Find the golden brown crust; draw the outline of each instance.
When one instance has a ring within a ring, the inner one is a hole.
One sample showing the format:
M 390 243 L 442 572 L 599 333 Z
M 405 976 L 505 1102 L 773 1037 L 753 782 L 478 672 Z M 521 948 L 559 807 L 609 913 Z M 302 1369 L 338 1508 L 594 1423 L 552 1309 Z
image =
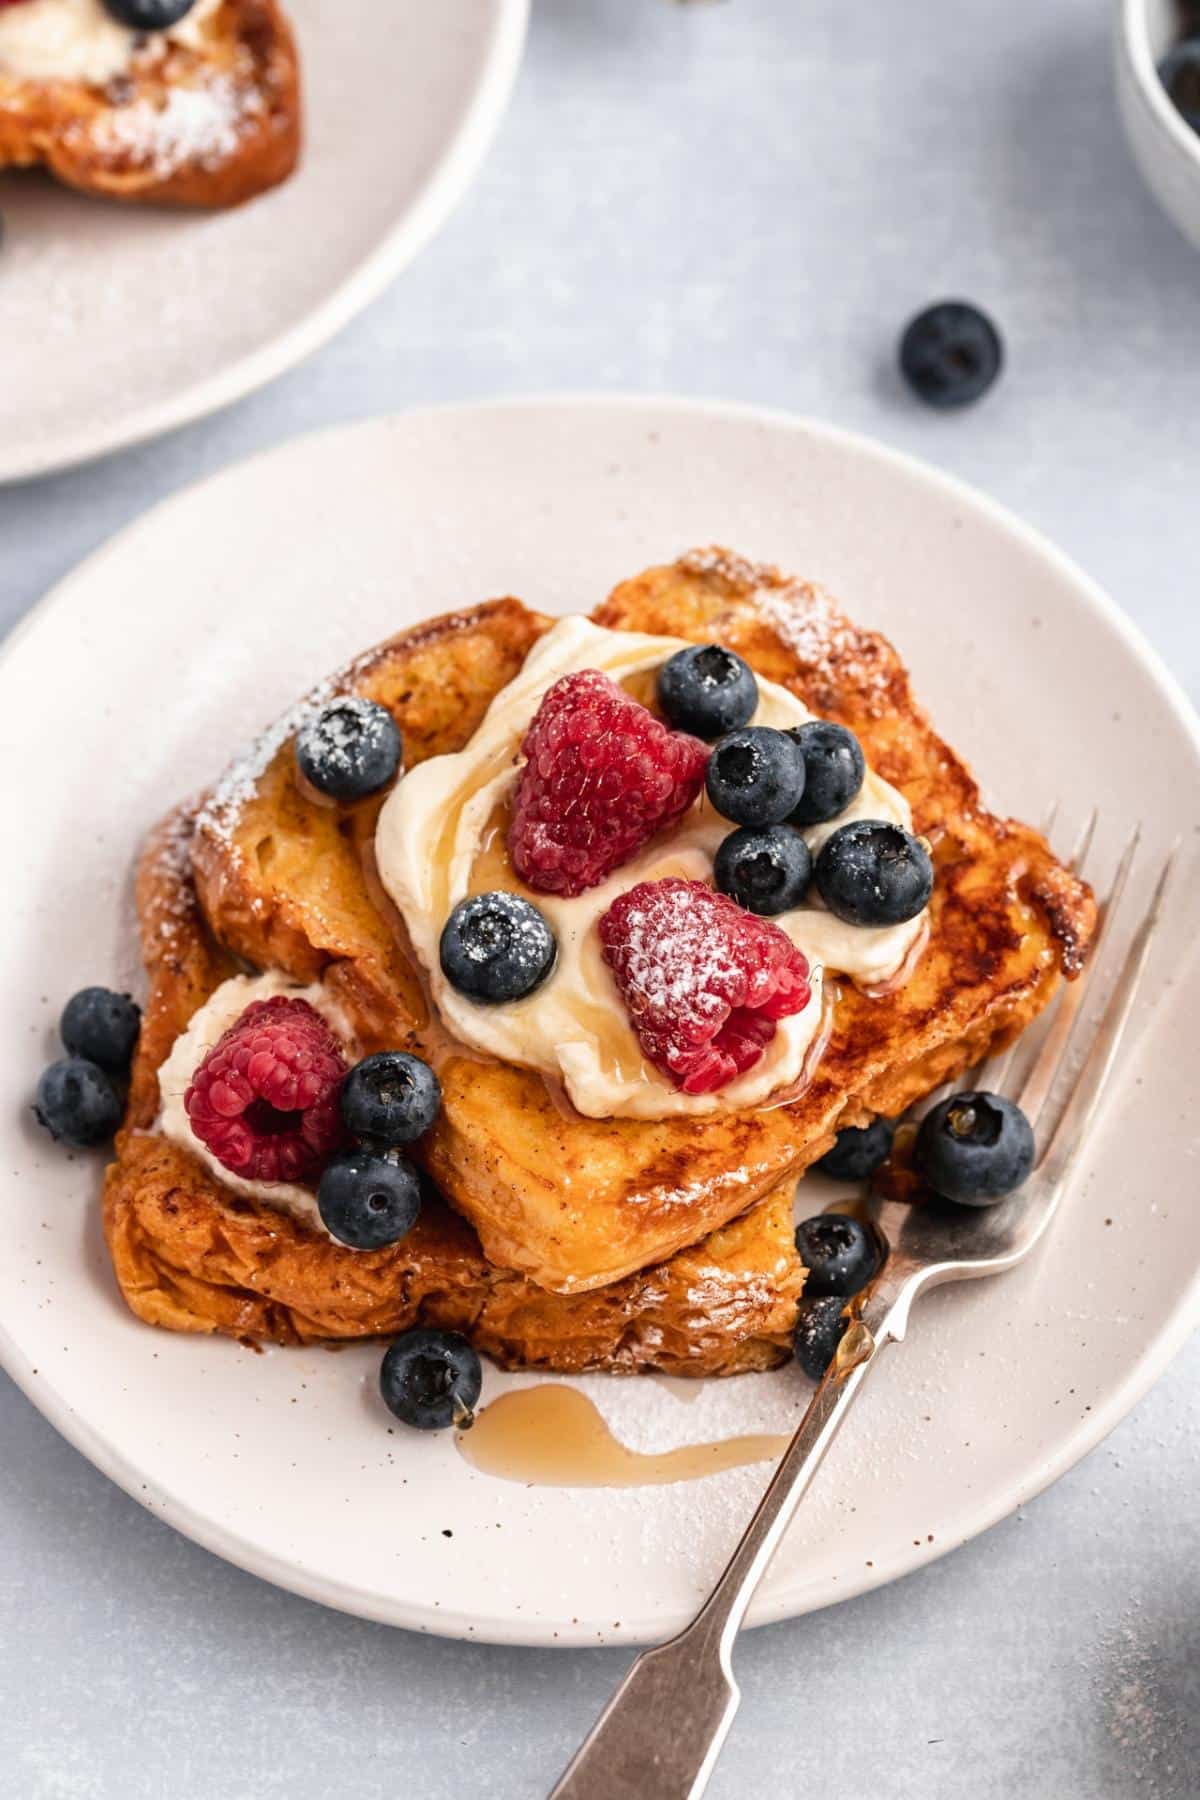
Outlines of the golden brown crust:
M 151 1129 L 158 1109 L 157 1068 L 194 1011 L 235 966 L 207 933 L 189 872 L 191 816 L 185 809 L 166 820 L 149 842 L 138 872 L 137 900 L 150 987 L 132 1080 L 129 1112 L 104 1186 L 104 1228 L 118 1282 L 130 1308 L 146 1322 L 172 1329 L 288 1343 L 385 1335 L 422 1323 L 460 1330 L 502 1365 L 563 1371 L 656 1369 L 676 1374 L 717 1375 L 770 1367 L 785 1359 L 804 1277 L 792 1236 L 791 1183 L 680 1257 L 593 1293 L 563 1298 L 486 1261 L 471 1226 L 432 1194 L 416 1226 L 400 1244 L 378 1254 L 350 1252 L 288 1215 L 230 1194 L 191 1154 Z
M 915 705 L 904 668 L 886 640 L 852 625 L 820 590 L 719 551 L 702 551 L 623 583 L 594 615 L 602 625 L 729 643 L 763 675 L 790 688 L 815 711 L 852 725 L 877 769 L 906 793 L 938 864 L 928 946 L 907 983 L 885 997 L 869 997 L 842 983 L 829 1042 L 809 1086 L 794 1102 L 761 1111 L 657 1122 L 581 1119 L 535 1074 L 464 1053 L 445 1041 L 404 952 L 404 931 L 373 877 L 370 850 L 376 807 L 334 810 L 299 791 L 291 748 L 296 714 L 266 739 L 256 762 L 226 778 L 201 814 L 193 860 L 204 910 L 217 935 L 237 954 L 308 979 L 323 972 L 350 1010 L 365 1041 L 405 1045 L 438 1061 L 446 1102 L 424 1149 L 431 1173 L 480 1234 L 487 1258 L 560 1293 L 600 1287 L 696 1242 L 823 1153 L 839 1126 L 894 1113 L 1020 1030 L 1046 1003 L 1062 969 L 1077 969 L 1095 923 L 1091 894 L 1058 865 L 1040 834 L 984 810 L 973 778 Z M 371 653 L 332 685 L 360 690 L 388 706 L 402 727 L 410 762 L 460 746 L 548 621 L 507 600 L 422 627 Z
M 604 1369 L 712 1376 L 770 1367 L 785 1360 L 804 1274 L 792 1241 L 790 1183 L 693 1249 L 615 1284 L 579 1296 L 558 1296 L 486 1261 L 468 1223 L 434 1198 L 427 1200 L 419 1222 L 401 1244 L 385 1252 L 357 1253 L 344 1249 L 290 1217 L 224 1192 L 195 1158 L 159 1135 L 135 1132 L 125 1140 L 105 1182 L 103 1226 L 123 1297 L 138 1317 L 156 1326 L 286 1344 L 390 1335 L 419 1323 L 459 1330 L 502 1366 L 574 1372 Z
M 77 81 L 27 81 L 0 74 L 0 167 L 42 164 L 67 186 L 116 200 L 228 209 L 284 181 L 296 166 L 302 138 L 299 59 L 291 27 L 277 0 L 224 0 L 205 28 L 202 47 L 172 44 L 163 53 L 135 59 L 129 72 L 100 87 Z

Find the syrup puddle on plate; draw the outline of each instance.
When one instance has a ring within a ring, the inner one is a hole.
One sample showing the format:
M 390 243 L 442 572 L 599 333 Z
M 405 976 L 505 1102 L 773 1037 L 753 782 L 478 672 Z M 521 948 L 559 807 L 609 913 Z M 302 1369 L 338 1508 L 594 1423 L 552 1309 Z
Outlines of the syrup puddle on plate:
M 480 1411 L 472 1428 L 455 1439 L 464 1459 L 483 1473 L 522 1484 L 564 1487 L 627 1487 L 667 1484 L 700 1478 L 733 1468 L 777 1460 L 790 1441 L 787 1436 L 747 1435 L 655 1453 L 636 1452 L 617 1441 L 594 1402 L 574 1388 L 558 1383 L 524 1388 L 502 1395 Z

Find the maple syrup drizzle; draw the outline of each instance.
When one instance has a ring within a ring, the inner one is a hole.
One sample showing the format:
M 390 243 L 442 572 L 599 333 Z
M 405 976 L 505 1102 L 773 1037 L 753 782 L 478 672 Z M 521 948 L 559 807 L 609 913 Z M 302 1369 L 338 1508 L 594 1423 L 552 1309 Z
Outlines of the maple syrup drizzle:
M 578 1390 L 561 1383 L 548 1383 L 513 1391 L 497 1398 L 480 1411 L 471 1430 L 457 1434 L 457 1447 L 466 1461 L 485 1474 L 526 1485 L 566 1487 L 629 1487 L 667 1484 L 702 1478 L 729 1469 L 778 1460 L 790 1441 L 787 1436 L 758 1434 L 688 1445 L 660 1453 L 638 1453 L 619 1442 L 592 1401 Z

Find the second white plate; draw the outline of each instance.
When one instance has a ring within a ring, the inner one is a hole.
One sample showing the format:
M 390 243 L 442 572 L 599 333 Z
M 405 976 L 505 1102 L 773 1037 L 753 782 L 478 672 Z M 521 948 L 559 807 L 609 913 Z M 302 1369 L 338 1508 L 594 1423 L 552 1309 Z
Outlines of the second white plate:
M 7 225 L 0 255 L 0 387 L 3 391 L 0 482 L 49 472 L 180 426 L 250 392 L 312 352 L 373 299 L 439 228 L 477 170 L 510 94 L 524 42 L 529 0 L 390 0 L 382 10 L 375 0 L 287 0 L 301 47 L 306 146 L 300 168 L 286 185 L 233 212 L 205 214 L 126 208 L 73 194 L 39 175 L 0 174 L 0 207 Z
M 165 503 L 80 569 L 15 637 L 0 665 L 0 767 L 21 772 L 7 796 L 0 1007 L 11 1050 L 1 1061 L 0 1357 L 34 1401 L 73 1442 L 145 1504 L 220 1554 L 300 1592 L 375 1619 L 466 1636 L 548 1644 L 651 1639 L 680 1625 L 719 1571 L 767 1476 L 761 1465 L 675 1486 L 618 1490 L 526 1488 L 474 1472 L 447 1439 L 394 1430 L 375 1393 L 379 1346 L 251 1354 L 233 1343 L 153 1333 L 121 1305 L 98 1235 L 98 1162 L 64 1158 L 32 1123 L 27 1105 L 64 996 L 87 981 L 137 981 L 128 876 L 145 830 L 311 682 L 373 641 L 427 616 L 509 591 L 550 612 L 588 610 L 619 577 L 713 539 L 826 582 L 854 617 L 894 638 L 940 728 L 976 765 L 999 806 L 1037 819 L 1057 796 L 1065 822 L 1102 803 L 1102 847 L 1111 856 L 1139 814 L 1151 847 L 1192 829 L 1200 768 L 1194 720 L 1157 664 L 1110 603 L 1047 545 L 975 494 L 864 441 L 764 413 L 649 402 L 560 402 L 427 412 L 293 443 Z M 1025 1501 L 1099 1440 L 1159 1372 L 1197 1314 L 1200 1214 L 1187 1183 L 1200 1033 L 1186 902 L 1178 902 L 1158 947 L 1121 1081 L 1054 1232 L 1030 1265 L 1010 1276 L 939 1291 L 917 1309 L 909 1342 L 884 1359 L 806 1500 L 751 1613 L 759 1622 L 822 1605 L 921 1566 Z M 596 1378 L 585 1384 L 623 1439 L 644 1450 L 793 1425 L 810 1391 L 793 1368 L 700 1385 Z M 1176 893 L 1195 891 L 1193 850 Z M 512 1384 L 489 1368 L 488 1398 Z

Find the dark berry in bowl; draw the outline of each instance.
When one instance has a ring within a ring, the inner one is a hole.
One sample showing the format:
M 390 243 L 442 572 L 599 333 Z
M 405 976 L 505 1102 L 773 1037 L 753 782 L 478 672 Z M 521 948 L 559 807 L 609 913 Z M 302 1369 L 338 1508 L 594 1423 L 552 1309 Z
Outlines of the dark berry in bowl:
M 383 1249 L 403 1238 L 415 1224 L 421 1209 L 421 1184 L 416 1169 L 398 1152 L 359 1145 L 332 1155 L 320 1178 L 317 1195 L 318 1207 L 324 1225 L 337 1241 L 361 1252 Z
M 907 326 L 900 342 L 899 357 L 901 372 L 917 396 L 929 406 L 946 409 L 967 405 L 981 397 L 994 382 L 1004 362 L 1001 338 L 991 320 L 975 306 L 961 301 L 943 301 L 918 314 Z
M 789 822 L 802 827 L 824 823 L 840 814 L 860 792 L 865 778 L 865 758 L 858 740 L 847 728 L 831 721 L 813 720 L 788 731 L 801 750 L 805 766 L 805 784 L 801 799 Z
M 760 916 L 774 916 L 801 904 L 811 876 L 811 855 L 801 834 L 785 824 L 761 828 L 743 827 L 730 834 L 720 843 L 715 860 L 715 885 L 745 909 Z
M 180 22 L 194 7 L 196 0 L 104 0 L 105 9 L 118 22 L 137 32 L 150 32 L 166 30 Z
M 388 710 L 363 697 L 349 694 L 328 703 L 301 727 L 296 739 L 296 760 L 303 777 L 319 792 L 337 801 L 354 801 L 378 791 L 394 779 L 402 760 L 402 737 Z
M 440 939 L 440 959 L 444 974 L 454 988 L 468 998 L 482 1003 L 495 1004 L 521 999 L 538 987 L 551 974 L 557 955 L 556 939 L 542 912 L 525 898 L 503 890 L 474 896 L 460 903 L 452 912 Z
M 969 1091 L 954 1095 L 934 1108 L 921 1123 L 913 1150 L 913 1167 L 934 1192 L 943 1198 L 967 1205 L 986 1206 L 1019 1188 L 1031 1173 L 1035 1157 L 1035 1138 L 1029 1122 L 1017 1104 L 993 1093 Z
M 1200 33 L 1187 38 L 1172 49 L 1159 65 L 1159 75 L 1169 97 L 1185 122 L 1196 132 L 1200 134 Z
M 709 799 L 718 813 L 739 825 L 764 826 L 783 823 L 798 805 L 804 788 L 804 760 L 797 743 L 785 732 L 766 727 L 746 727 L 727 734 L 714 748 L 707 765 L 706 786 Z
M 806 1298 L 829 1296 L 849 1297 L 859 1292 L 874 1275 L 879 1259 L 876 1241 L 868 1228 L 848 1215 L 828 1213 L 817 1215 L 801 1223 L 795 1231 L 796 1249 L 808 1271 L 804 1292 Z
M 94 985 L 79 991 L 65 1005 L 60 1022 L 60 1033 L 63 1044 L 71 1055 L 88 1059 L 109 1072 L 122 1074 L 128 1071 L 139 1033 L 141 1012 L 129 995 Z
M 863 1128 L 849 1127 L 839 1131 L 833 1147 L 812 1165 L 814 1170 L 834 1180 L 859 1183 L 868 1179 L 887 1159 L 891 1151 L 895 1128 L 889 1120 L 879 1117 Z
M 120 25 L 128 25 L 131 31 L 167 31 L 190 14 L 197 0 L 104 0 L 104 7 Z
M 348 1072 L 340 1092 L 340 1107 L 343 1122 L 353 1137 L 389 1145 L 406 1144 L 421 1136 L 432 1124 L 441 1104 L 441 1086 L 432 1068 L 421 1059 L 403 1052 L 382 1052 L 363 1059 Z
M 39 1080 L 34 1108 L 39 1123 L 47 1129 L 55 1140 L 77 1148 L 92 1148 L 110 1139 L 120 1123 L 123 1108 L 120 1095 L 110 1076 L 93 1062 L 74 1055 L 48 1065 Z
M 833 1359 L 848 1323 L 844 1313 L 844 1300 L 839 1296 L 824 1296 L 801 1303 L 793 1341 L 795 1359 L 804 1374 L 814 1381 L 820 1380 Z
M 759 696 L 756 677 L 741 657 L 719 645 L 705 645 L 679 650 L 663 666 L 658 676 L 657 699 L 664 716 L 677 729 L 710 741 L 748 723 L 757 709 Z
M 935 876 L 929 852 L 920 840 L 893 823 L 875 820 L 856 820 L 834 831 L 818 853 L 814 874 L 816 888 L 830 911 L 845 922 L 866 928 L 900 924 L 917 916 L 929 902 Z
M 463 1430 L 471 1425 L 482 1386 L 482 1372 L 479 1357 L 467 1339 L 456 1332 L 417 1327 L 392 1342 L 384 1356 L 380 1374 L 380 1391 L 389 1410 L 405 1424 L 421 1430 L 443 1430 L 453 1425 Z

